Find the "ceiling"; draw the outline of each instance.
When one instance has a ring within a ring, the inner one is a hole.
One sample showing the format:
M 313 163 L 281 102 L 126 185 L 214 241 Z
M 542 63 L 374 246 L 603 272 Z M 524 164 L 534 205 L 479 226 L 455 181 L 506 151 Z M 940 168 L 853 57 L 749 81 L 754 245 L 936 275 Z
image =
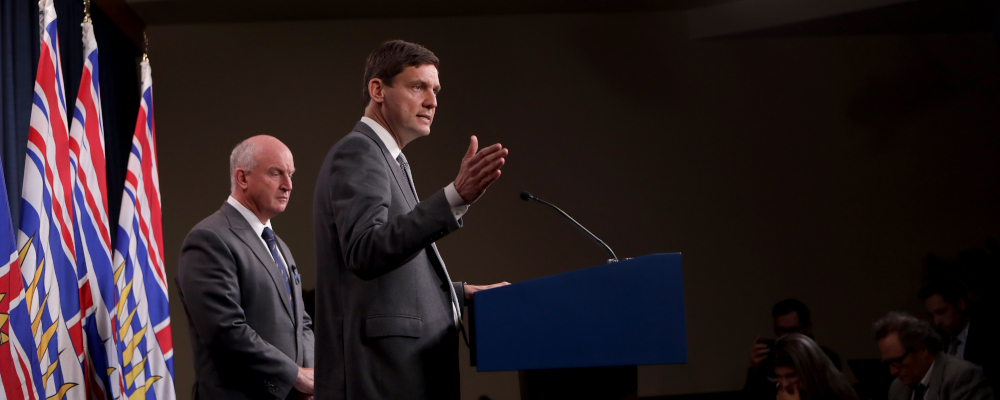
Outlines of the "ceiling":
M 400 18 L 545 14 L 649 12 L 687 12 L 692 38 L 763 36 L 794 36 L 884 34 L 888 33 L 907 34 L 947 32 L 993 31 L 1000 35 L 1000 2 L 993 0 L 669 0 L 513 0 L 491 1 L 443 0 L 424 2 L 396 0 L 370 1 L 292 0 L 97 0 L 103 3 L 116 3 L 136 14 L 142 25 L 258 22 L 376 18 Z
M 174 24 L 281 21 L 294 20 L 348 19 L 365 18 L 391 18 L 516 15 L 523 14 L 632 12 L 681 11 L 732 2 L 735 0 L 512 0 L 490 1 L 446 0 L 415 2 L 398 0 L 368 1 L 294 0 L 273 1 L 261 0 L 127 0 L 127 4 L 148 24 Z

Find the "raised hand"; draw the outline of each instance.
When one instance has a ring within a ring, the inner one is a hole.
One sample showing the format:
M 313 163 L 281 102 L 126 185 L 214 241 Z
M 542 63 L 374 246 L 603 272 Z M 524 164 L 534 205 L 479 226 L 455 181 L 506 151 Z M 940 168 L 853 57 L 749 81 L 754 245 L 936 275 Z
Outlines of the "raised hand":
M 505 161 L 504 157 L 508 154 L 508 150 L 498 143 L 478 151 L 478 140 L 476 136 L 471 136 L 469 149 L 463 158 L 459 172 L 454 182 L 455 188 L 465 203 L 470 205 L 480 198 L 486 190 L 501 174 L 500 169 Z

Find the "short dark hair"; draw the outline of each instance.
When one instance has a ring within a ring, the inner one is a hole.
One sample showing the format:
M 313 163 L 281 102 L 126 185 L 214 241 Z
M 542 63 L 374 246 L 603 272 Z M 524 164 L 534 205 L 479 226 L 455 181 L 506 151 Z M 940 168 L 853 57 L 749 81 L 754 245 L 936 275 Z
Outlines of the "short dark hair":
M 954 280 L 947 280 L 945 281 L 937 281 L 929 283 L 918 292 L 918 299 L 924 301 L 936 294 L 940 294 L 947 303 L 957 307 L 959 301 L 967 301 L 967 289 L 960 283 Z
M 873 325 L 873 332 L 876 340 L 880 340 L 894 333 L 898 334 L 900 342 L 907 351 L 912 351 L 918 349 L 921 345 L 926 346 L 931 353 L 940 352 L 943 346 L 941 337 L 928 322 L 918 319 L 910 314 L 899 312 L 891 312 L 877 321 Z
M 772 307 L 772 317 L 776 318 L 779 316 L 788 314 L 795 311 L 803 328 L 810 326 L 811 320 L 811 316 L 810 312 L 804 303 L 794 298 L 790 298 L 777 303 Z
M 364 105 L 367 106 L 371 99 L 368 89 L 369 82 L 375 78 L 379 78 L 387 87 L 392 87 L 394 78 L 402 72 L 406 67 L 430 64 L 439 67 L 439 59 L 429 50 L 421 45 L 400 40 L 392 40 L 381 43 L 367 58 L 364 76 L 363 93 Z

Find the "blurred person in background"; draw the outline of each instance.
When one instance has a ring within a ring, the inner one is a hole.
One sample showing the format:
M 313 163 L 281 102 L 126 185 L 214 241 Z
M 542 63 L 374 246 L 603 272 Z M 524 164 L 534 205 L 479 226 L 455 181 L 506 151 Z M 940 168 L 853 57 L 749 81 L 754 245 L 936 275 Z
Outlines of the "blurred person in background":
M 840 372 L 818 344 L 806 335 L 795 333 L 791 333 L 776 339 L 774 347 L 774 372 L 777 383 L 776 400 L 858 400 L 858 396 L 844 375 Z
M 996 373 L 995 369 L 996 347 L 991 338 L 996 338 L 989 325 L 972 313 L 966 287 L 960 282 L 953 280 L 931 282 L 917 293 L 931 317 L 934 326 L 942 335 L 943 343 L 942 352 L 970 362 L 980 367 L 996 387 Z
M 743 392 L 745 398 L 751 400 L 773 400 L 778 392 L 773 380 L 774 376 L 773 354 L 772 350 L 775 341 L 756 337 L 750 349 L 750 364 Z M 812 325 L 811 314 L 805 303 L 793 298 L 778 302 L 772 307 L 773 329 L 776 338 L 793 333 L 801 334 L 812 338 Z M 837 370 L 841 370 L 841 362 L 839 357 L 834 351 L 820 345 L 821 349 L 830 360 Z
M 983 372 L 971 363 L 942 352 L 942 342 L 940 337 L 930 324 L 905 313 L 893 312 L 875 322 L 873 328 L 883 363 L 887 363 L 891 374 L 896 377 L 889 390 L 888 400 L 994 400 L 994 393 Z

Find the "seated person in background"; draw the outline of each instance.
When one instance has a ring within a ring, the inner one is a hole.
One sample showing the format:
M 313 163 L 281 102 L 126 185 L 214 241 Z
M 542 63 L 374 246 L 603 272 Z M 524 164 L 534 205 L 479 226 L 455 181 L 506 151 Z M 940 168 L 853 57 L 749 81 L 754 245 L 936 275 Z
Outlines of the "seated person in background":
M 932 316 L 933 324 L 943 335 L 943 352 L 968 361 L 981 367 L 987 375 L 992 378 L 995 352 L 991 338 L 996 339 L 986 328 L 987 324 L 971 324 L 971 318 L 968 307 L 967 290 L 961 283 L 953 280 L 939 282 L 934 282 L 921 289 L 918 296 L 924 303 L 926 309 Z
M 896 377 L 889 390 L 888 400 L 994 400 L 994 394 L 983 373 L 971 363 L 941 352 L 942 346 L 941 338 L 928 323 L 905 313 L 891 313 L 875 322 L 873 328 L 882 360 L 889 364 L 890 373 Z
M 745 398 L 755 400 L 773 400 L 777 393 L 777 388 L 774 382 L 767 378 L 773 374 L 773 365 L 767 362 L 771 354 L 771 345 L 757 337 L 750 349 L 750 364 L 744 389 Z M 811 314 L 805 304 L 796 299 L 788 299 L 773 305 L 772 312 L 774 334 L 778 337 L 793 333 L 798 333 L 812 338 Z M 821 348 L 837 369 L 841 370 L 841 362 L 839 356 L 831 350 L 821 346 Z
M 775 341 L 774 350 L 774 371 L 778 384 L 777 400 L 858 400 L 858 396 L 844 375 L 838 371 L 819 345 L 810 338 L 801 334 L 793 333 L 780 337 Z

